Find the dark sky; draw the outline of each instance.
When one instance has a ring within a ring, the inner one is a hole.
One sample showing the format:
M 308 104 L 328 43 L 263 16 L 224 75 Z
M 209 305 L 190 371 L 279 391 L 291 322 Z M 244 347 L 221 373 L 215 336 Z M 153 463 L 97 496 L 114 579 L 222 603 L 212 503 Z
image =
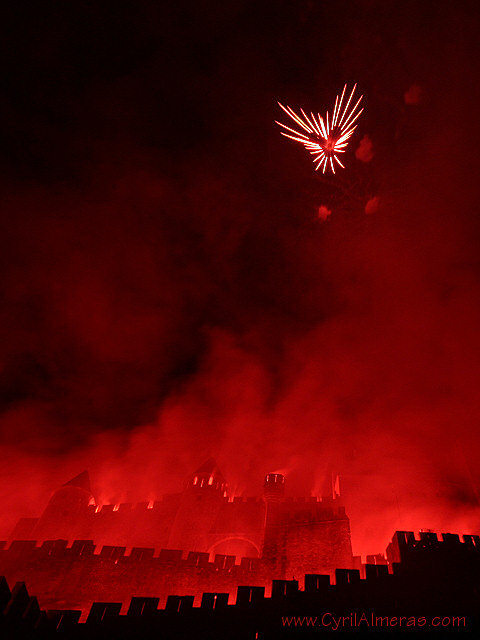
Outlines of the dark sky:
M 184 476 L 211 454 L 217 457 L 234 493 L 259 493 L 264 472 L 285 469 L 292 492 L 318 491 L 327 468 L 342 472 L 357 551 L 379 551 L 395 528 L 425 527 L 478 530 L 479 476 L 480 287 L 478 179 L 478 4 L 371 0 L 282 2 L 137 0 L 130 2 L 17 2 L 2 8 L 0 48 L 0 244 L 0 425 L 5 531 L 19 515 L 36 515 L 52 489 L 88 466 L 98 501 L 145 500 L 180 487 Z M 324 112 L 347 81 L 364 93 L 365 109 L 344 159 L 347 168 L 326 180 L 316 174 L 304 149 L 280 136 L 274 120 L 283 118 L 276 101 Z M 372 142 L 373 159 L 366 163 L 354 155 L 361 139 Z M 332 211 L 325 221 L 317 215 L 320 205 Z

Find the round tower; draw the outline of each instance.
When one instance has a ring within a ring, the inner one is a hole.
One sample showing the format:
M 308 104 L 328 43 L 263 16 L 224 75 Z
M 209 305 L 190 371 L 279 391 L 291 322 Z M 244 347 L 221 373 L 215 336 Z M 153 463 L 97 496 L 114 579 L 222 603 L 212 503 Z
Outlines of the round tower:
M 264 496 L 265 502 L 269 503 L 276 502 L 280 502 L 284 499 L 285 487 L 285 476 L 280 473 L 270 473 L 265 476 L 264 485 Z
M 63 485 L 54 492 L 32 533 L 37 540 L 54 539 L 72 539 L 79 536 L 78 528 L 82 520 L 88 515 L 88 507 L 93 497 L 90 487 L 88 471 L 85 471 Z

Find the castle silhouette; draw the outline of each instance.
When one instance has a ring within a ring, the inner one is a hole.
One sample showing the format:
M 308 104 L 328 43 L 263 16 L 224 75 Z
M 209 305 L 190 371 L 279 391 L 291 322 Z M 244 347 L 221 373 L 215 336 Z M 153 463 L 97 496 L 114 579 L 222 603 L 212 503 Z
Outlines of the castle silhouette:
M 387 548 L 386 557 L 370 557 L 360 569 L 337 569 L 333 585 L 329 575 L 306 574 L 302 585 L 298 580 L 272 580 L 271 595 L 267 596 L 265 588 L 249 585 L 238 586 L 234 602 L 229 603 L 229 593 L 205 592 L 195 607 L 193 595 L 170 595 L 164 606 L 159 606 L 159 597 L 135 596 L 123 602 L 111 599 L 94 602 L 81 622 L 81 610 L 63 608 L 49 609 L 32 593 L 30 583 L 18 582 L 10 589 L 6 579 L 0 576 L 0 636 L 6 640 L 65 638 L 89 640 L 114 638 L 118 640 L 196 638 L 200 640 L 270 640 L 302 638 L 310 632 L 336 637 L 368 637 L 394 633 L 412 633 L 428 638 L 444 637 L 445 633 L 478 638 L 480 627 L 478 599 L 478 580 L 480 573 L 480 536 L 464 534 L 462 542 L 457 534 L 444 533 L 440 540 L 435 533 L 421 532 L 417 538 L 412 532 L 397 531 Z M 74 563 L 81 553 L 80 547 L 62 550 L 55 544 L 45 543 L 30 552 L 29 563 L 35 565 L 42 556 Z M 122 565 L 122 558 L 100 558 L 100 562 Z M 136 559 L 123 558 L 124 567 L 135 567 Z M 0 558 L 12 553 L 19 555 L 17 548 L 0 551 Z M 20 554 L 29 554 L 25 544 Z
M 226 638 L 260 640 L 305 637 L 307 623 L 323 633 L 368 635 L 372 632 L 412 631 L 427 637 L 438 637 L 439 629 L 476 637 L 479 629 L 478 584 L 480 573 L 480 536 L 443 533 L 441 541 L 433 532 L 396 532 L 385 553 L 367 557 L 366 565 L 352 555 L 348 518 L 333 485 L 322 498 L 286 498 L 284 475 L 270 472 L 265 478 L 263 497 L 228 499 L 225 480 L 214 460 L 209 460 L 189 476 L 183 491 L 152 503 L 95 506 L 87 472 L 81 473 L 54 492 L 40 518 L 21 518 L 8 541 L 0 542 L 0 635 L 7 640 L 57 638 L 165 638 L 192 637 L 211 640 Z M 334 629 L 334 621 L 343 620 L 342 629 Z
M 226 481 L 214 460 L 210 458 L 189 476 L 182 491 L 151 503 L 125 504 L 96 506 L 92 495 L 88 472 L 84 471 L 55 491 L 39 518 L 21 518 L 12 532 L 8 551 L 0 552 L 0 572 L 11 582 L 24 579 L 45 607 L 56 608 L 63 606 L 85 610 L 96 600 L 115 599 L 126 602 L 131 596 L 158 596 L 163 603 L 173 593 L 188 594 L 199 600 L 204 592 L 236 593 L 237 587 L 243 584 L 269 588 L 273 579 L 291 580 L 307 574 L 334 575 L 336 569 L 352 569 L 359 566 L 359 560 L 352 555 L 349 520 L 337 492 L 330 485 L 323 497 L 285 497 L 285 477 L 279 473 L 268 473 L 265 478 L 262 497 L 228 497 Z

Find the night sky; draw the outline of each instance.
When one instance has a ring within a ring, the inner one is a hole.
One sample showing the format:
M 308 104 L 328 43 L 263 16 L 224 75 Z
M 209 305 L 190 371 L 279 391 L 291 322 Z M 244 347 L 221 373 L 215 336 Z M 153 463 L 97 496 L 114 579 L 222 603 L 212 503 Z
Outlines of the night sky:
M 1 9 L 0 66 L 0 371 L 1 535 L 7 535 L 18 516 L 38 515 L 52 490 L 87 467 L 98 503 L 150 499 L 180 488 L 186 475 L 213 454 L 236 495 L 258 495 L 265 472 L 284 470 L 291 493 L 318 492 L 328 471 L 340 472 L 357 552 L 381 552 L 395 529 L 426 528 L 472 533 L 480 530 L 480 402 L 479 105 L 478 4 L 372 0 L 263 2 L 242 0 L 167 1 L 139 0 L 128 2 L 15 2 Z M 276 102 L 324 112 L 347 81 L 364 93 L 365 108 L 337 175 L 319 176 L 303 147 L 282 137 L 274 120 L 286 121 Z

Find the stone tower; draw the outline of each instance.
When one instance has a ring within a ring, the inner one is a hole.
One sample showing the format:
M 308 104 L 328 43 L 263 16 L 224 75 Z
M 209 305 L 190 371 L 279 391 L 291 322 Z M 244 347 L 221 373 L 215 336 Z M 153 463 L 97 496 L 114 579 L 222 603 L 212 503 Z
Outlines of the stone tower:
M 188 477 L 172 527 L 167 547 L 189 551 L 204 551 L 209 545 L 208 535 L 214 524 L 221 508 L 226 498 L 226 482 L 215 461 L 212 457 Z
M 93 498 L 91 490 L 88 471 L 84 471 L 63 485 L 53 493 L 46 507 L 32 531 L 32 536 L 38 540 L 63 538 L 69 540 L 78 537 L 78 532 L 88 513 L 88 507 Z
M 319 499 L 315 497 L 293 499 L 284 497 L 285 479 L 283 475 L 270 473 L 266 476 L 264 484 L 264 499 L 266 503 L 266 514 L 263 551 L 263 558 L 271 564 L 271 568 L 274 574 L 288 579 L 297 578 L 307 573 L 328 573 L 333 574 L 336 568 L 353 568 L 353 558 L 350 537 L 349 520 L 337 492 L 333 492 L 330 480 L 325 496 Z
M 283 576 L 286 563 L 285 551 L 283 506 L 285 490 L 285 477 L 279 473 L 270 473 L 265 476 L 264 485 L 264 498 L 266 505 L 266 511 L 264 537 L 262 556 L 268 561 L 272 563 L 273 570 L 278 572 L 279 576 Z
M 284 497 L 285 491 L 285 478 L 283 474 L 277 473 L 270 473 L 266 475 L 264 482 L 264 499 L 267 504 L 282 501 Z

